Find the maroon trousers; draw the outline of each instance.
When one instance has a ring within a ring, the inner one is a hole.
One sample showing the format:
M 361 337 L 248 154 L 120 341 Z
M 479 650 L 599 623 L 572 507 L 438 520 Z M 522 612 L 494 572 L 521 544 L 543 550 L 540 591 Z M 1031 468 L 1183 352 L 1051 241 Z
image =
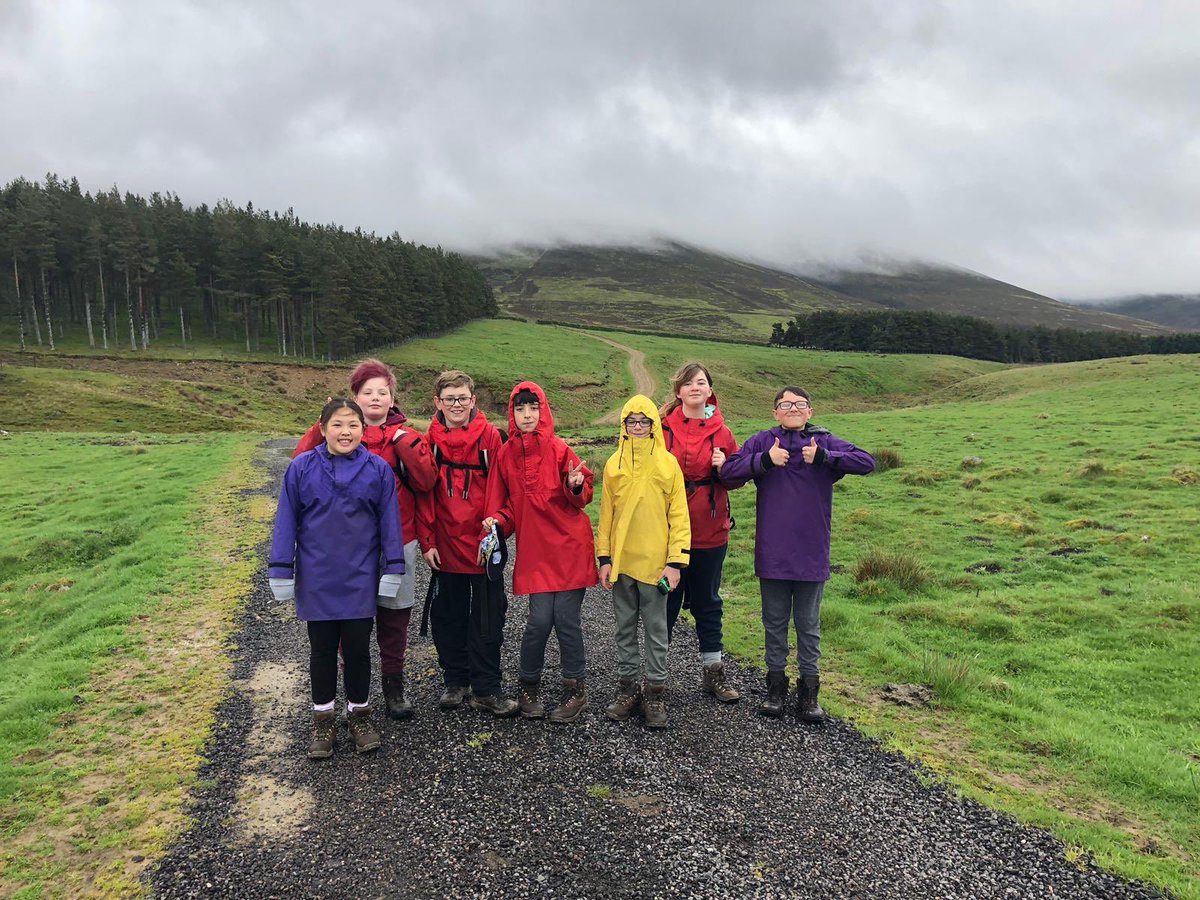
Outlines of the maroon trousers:
M 376 631 L 380 655 L 380 671 L 383 676 L 403 674 L 408 640 L 408 632 L 412 608 L 397 610 L 378 606 L 376 614 Z

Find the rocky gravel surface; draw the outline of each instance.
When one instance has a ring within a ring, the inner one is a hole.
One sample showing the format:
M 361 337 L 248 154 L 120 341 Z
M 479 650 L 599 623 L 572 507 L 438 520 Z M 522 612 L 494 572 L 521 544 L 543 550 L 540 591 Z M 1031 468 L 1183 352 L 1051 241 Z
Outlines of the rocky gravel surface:
M 585 600 L 592 705 L 578 726 L 495 718 L 465 708 L 446 714 L 435 707 L 441 688 L 431 643 L 413 628 L 409 670 L 418 716 L 405 724 L 381 720 L 384 747 L 376 754 L 357 758 L 343 731 L 333 760 L 308 762 L 307 640 L 296 620 L 269 607 L 264 567 L 258 576 L 233 655 L 236 689 L 221 709 L 194 801 L 194 823 L 149 877 L 154 894 L 163 897 L 413 896 L 418 897 L 1063 897 L 1144 898 L 1162 895 L 1082 863 L 1068 863 L 1057 839 L 932 786 L 900 755 L 884 752 L 842 722 L 807 728 L 792 718 L 774 722 L 756 716 L 761 675 L 732 667 L 730 682 L 744 693 L 742 703 L 724 708 L 701 693 L 694 632 L 682 622 L 671 650 L 670 727 L 663 733 L 605 720 L 602 709 L 615 691 L 613 621 L 607 596 L 597 588 Z M 505 672 L 513 674 L 524 617 L 522 602 L 513 600 L 506 631 Z M 275 442 L 263 457 L 278 477 L 286 463 L 289 443 Z M 558 670 L 554 638 L 548 649 L 548 680 Z

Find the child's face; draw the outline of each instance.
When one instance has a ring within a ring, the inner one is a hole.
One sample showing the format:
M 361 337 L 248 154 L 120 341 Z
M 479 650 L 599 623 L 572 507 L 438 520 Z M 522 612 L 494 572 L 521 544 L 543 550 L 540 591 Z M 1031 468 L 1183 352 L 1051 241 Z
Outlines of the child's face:
M 703 371 L 698 371 L 691 379 L 683 384 L 676 393 L 677 398 L 686 406 L 696 407 L 705 403 L 711 394 L 711 385 Z
M 349 455 L 361 444 L 363 433 L 363 425 L 358 416 L 350 409 L 343 408 L 336 411 L 321 429 L 329 452 L 334 455 Z
M 775 419 L 783 428 L 799 430 L 803 429 L 813 414 L 812 407 L 805 398 L 790 391 L 785 393 L 776 403 L 773 413 Z M 803 408 L 797 407 L 792 404 L 802 404 Z
M 441 393 L 435 400 L 438 411 L 442 413 L 448 427 L 460 427 L 466 424 L 475 406 L 475 398 L 467 385 L 455 387 L 449 386 L 443 389 Z
M 366 380 L 355 395 L 354 400 L 363 410 L 367 423 L 373 425 L 379 425 L 385 421 L 392 405 L 392 392 L 387 379 L 383 377 L 377 377 Z
M 631 439 L 645 439 L 651 435 L 653 423 L 651 419 L 640 413 L 635 413 L 626 417 L 624 421 L 626 431 Z
M 523 433 L 529 433 L 534 431 L 540 419 L 540 404 L 536 402 L 514 405 L 514 420 L 519 430 Z

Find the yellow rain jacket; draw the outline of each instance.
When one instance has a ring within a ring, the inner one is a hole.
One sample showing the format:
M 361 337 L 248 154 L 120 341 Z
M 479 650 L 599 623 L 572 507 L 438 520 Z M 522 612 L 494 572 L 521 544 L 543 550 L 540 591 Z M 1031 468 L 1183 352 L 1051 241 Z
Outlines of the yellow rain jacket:
M 670 563 L 684 566 L 688 563 L 691 533 L 684 477 L 677 461 L 664 444 L 660 418 L 655 404 L 644 395 L 636 395 L 625 404 L 621 412 L 619 448 L 606 462 L 604 473 L 596 551 L 602 562 L 611 558 L 612 569 L 610 578 L 614 583 L 620 573 L 644 583 L 655 584 L 660 578 L 664 567 Z M 623 422 L 632 412 L 651 418 L 653 424 L 649 435 L 643 439 L 631 438 Z

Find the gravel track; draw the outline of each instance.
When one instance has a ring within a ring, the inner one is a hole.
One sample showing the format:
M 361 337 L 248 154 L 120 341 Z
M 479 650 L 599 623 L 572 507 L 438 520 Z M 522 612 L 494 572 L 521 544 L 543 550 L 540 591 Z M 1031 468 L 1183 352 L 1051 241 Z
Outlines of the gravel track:
M 677 897 L 1161 897 L 1146 886 L 1126 882 L 1087 864 L 1069 864 L 1057 839 L 921 781 L 914 766 L 838 722 L 815 728 L 755 716 L 762 676 L 730 666 L 730 682 L 744 693 L 742 703 L 724 708 L 700 694 L 694 631 L 682 622 L 670 654 L 669 730 L 651 734 L 635 722 L 611 724 L 601 712 L 615 690 L 613 624 L 606 594 L 590 590 L 584 606 L 592 704 L 579 726 L 495 719 L 467 709 L 444 714 L 435 707 L 441 688 L 431 644 L 412 629 L 409 672 L 418 715 L 407 724 L 381 720 L 384 743 L 379 753 L 358 759 L 342 731 L 336 757 L 318 764 L 304 759 L 308 736 L 306 635 L 296 621 L 269 608 L 265 568 L 258 573 L 233 656 L 235 689 L 221 708 L 193 804 L 194 823 L 149 877 L 156 896 Z M 511 694 L 525 609 L 512 600 L 505 639 L 506 688 Z M 274 494 L 292 443 L 272 442 L 264 457 L 276 479 L 264 492 Z M 556 644 L 548 646 L 547 683 L 557 682 Z

